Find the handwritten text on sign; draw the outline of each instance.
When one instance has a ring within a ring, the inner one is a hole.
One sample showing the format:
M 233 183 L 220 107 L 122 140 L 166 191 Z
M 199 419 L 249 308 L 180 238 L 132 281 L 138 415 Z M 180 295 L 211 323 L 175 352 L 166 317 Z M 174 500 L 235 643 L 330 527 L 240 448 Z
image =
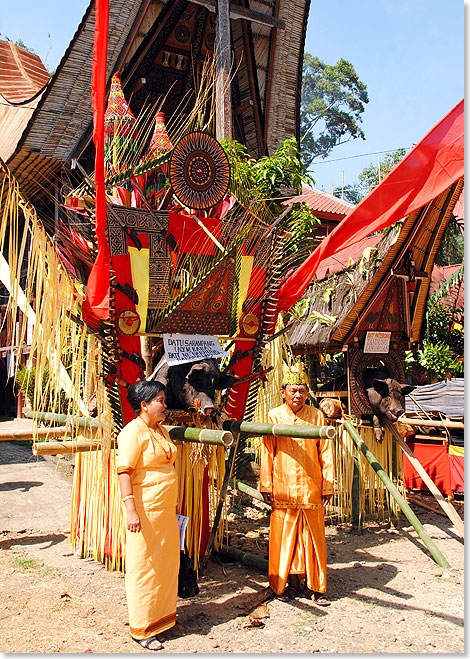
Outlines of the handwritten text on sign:
M 163 334 L 164 346 L 167 361 L 170 366 L 176 364 L 186 363 L 203 359 L 222 357 L 229 354 L 220 347 L 216 336 L 176 334 Z
M 389 347 L 391 332 L 370 331 L 366 333 L 366 338 L 364 348 L 364 353 L 380 353 L 385 354 L 389 352 Z

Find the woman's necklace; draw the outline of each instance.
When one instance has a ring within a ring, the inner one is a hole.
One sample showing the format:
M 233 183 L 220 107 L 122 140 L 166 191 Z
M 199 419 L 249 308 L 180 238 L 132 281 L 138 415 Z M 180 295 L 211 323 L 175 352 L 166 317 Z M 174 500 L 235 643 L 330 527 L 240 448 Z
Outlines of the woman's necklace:
M 169 451 L 165 449 L 165 447 L 159 437 L 157 433 L 151 428 L 148 425 L 145 421 L 140 415 L 136 418 L 140 419 L 148 430 L 151 436 L 160 447 L 163 451 L 168 461 L 171 461 L 172 455 L 171 446 Z

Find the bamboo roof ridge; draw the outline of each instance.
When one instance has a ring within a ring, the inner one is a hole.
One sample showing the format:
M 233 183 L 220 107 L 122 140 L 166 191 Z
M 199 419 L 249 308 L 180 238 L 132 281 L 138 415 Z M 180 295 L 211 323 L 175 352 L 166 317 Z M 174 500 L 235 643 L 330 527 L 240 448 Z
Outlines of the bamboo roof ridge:
M 374 300 L 376 305 L 380 291 L 384 291 L 393 278 L 403 276 L 403 260 L 408 257 L 413 263 L 410 275 L 412 281 L 417 274 L 415 290 L 411 293 L 412 301 L 408 302 L 410 317 L 405 336 L 395 338 L 410 342 L 419 341 L 435 256 L 454 208 L 463 188 L 463 177 L 431 202 L 392 227 L 375 246 L 370 246 L 365 249 L 360 260 L 349 267 L 311 283 L 303 297 L 305 310 L 301 320 L 296 321 L 288 336 L 294 352 L 316 352 L 321 349 L 339 350 L 356 333 L 367 311 L 373 308 Z

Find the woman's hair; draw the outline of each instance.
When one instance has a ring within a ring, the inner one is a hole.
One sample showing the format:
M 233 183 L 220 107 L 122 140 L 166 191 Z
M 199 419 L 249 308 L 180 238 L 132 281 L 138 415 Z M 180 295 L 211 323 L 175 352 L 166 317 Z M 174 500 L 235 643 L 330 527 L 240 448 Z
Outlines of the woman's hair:
M 164 391 L 165 387 L 161 382 L 152 380 L 148 381 L 142 380 L 130 386 L 127 393 L 127 399 L 136 414 L 139 414 L 141 410 L 141 402 L 150 402 L 159 392 Z

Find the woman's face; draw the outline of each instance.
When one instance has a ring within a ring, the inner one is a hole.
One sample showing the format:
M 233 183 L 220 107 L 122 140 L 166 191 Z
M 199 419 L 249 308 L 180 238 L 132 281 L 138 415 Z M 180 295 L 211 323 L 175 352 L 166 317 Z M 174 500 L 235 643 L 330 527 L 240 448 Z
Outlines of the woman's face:
M 148 425 L 151 426 L 160 423 L 165 419 L 167 411 L 164 391 L 160 391 L 150 402 L 141 402 L 141 409 L 146 415 L 148 419 Z

